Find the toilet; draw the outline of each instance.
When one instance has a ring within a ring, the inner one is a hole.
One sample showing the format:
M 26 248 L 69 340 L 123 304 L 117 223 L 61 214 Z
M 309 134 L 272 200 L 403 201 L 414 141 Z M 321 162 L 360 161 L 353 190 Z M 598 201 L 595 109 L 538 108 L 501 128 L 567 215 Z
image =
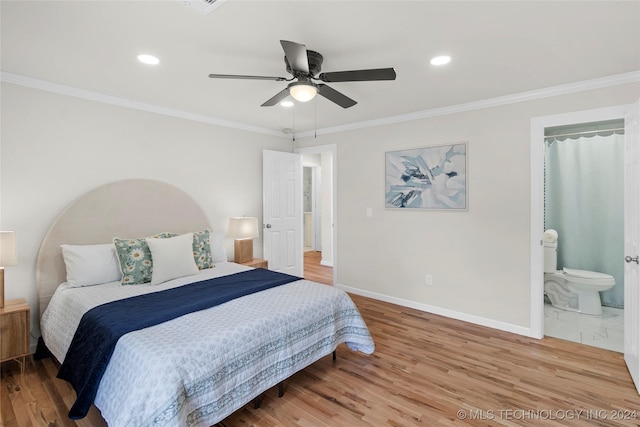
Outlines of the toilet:
M 557 258 L 558 234 L 554 229 L 545 230 L 543 242 L 544 246 L 544 290 L 552 305 L 556 308 L 593 315 L 602 315 L 601 301 L 599 292 L 607 290 L 615 286 L 615 278 L 607 274 L 589 271 L 566 268 L 557 271 Z

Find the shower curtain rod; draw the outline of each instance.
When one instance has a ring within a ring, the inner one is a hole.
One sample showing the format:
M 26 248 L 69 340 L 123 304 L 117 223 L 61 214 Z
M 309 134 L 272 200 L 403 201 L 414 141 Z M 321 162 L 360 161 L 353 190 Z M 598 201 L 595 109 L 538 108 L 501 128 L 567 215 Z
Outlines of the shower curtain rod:
M 550 138 L 556 138 L 561 137 L 572 136 L 588 134 L 595 134 L 603 132 L 612 132 L 623 131 L 626 129 L 622 128 L 617 128 L 615 129 L 605 129 L 590 131 L 563 134 L 559 135 L 553 135 L 545 136 L 545 139 Z

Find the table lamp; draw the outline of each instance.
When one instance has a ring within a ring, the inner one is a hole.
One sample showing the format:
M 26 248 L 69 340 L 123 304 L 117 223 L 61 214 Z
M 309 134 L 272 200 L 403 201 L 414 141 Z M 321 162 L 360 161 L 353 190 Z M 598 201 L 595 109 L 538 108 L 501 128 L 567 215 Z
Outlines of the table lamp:
M 17 264 L 17 254 L 15 232 L 13 231 L 0 231 L 0 308 L 4 307 L 5 300 L 4 295 L 4 266 L 13 266 Z
M 234 262 L 239 263 L 249 262 L 253 260 L 253 238 L 259 237 L 259 231 L 257 218 L 251 217 L 231 217 L 229 223 L 228 235 L 235 239 L 234 246 Z

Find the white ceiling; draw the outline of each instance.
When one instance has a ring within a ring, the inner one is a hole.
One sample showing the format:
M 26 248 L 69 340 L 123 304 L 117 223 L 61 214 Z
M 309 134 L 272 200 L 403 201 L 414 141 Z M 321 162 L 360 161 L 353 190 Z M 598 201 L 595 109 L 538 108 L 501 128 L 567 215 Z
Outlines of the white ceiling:
M 1 63 L 3 73 L 45 81 L 161 107 L 276 131 L 294 127 L 297 132 L 334 127 L 440 108 L 640 70 L 640 1 L 461 2 L 455 1 L 228 1 L 204 16 L 177 0 L 155 1 L 1 1 Z M 372 68 L 395 67 L 398 76 L 396 81 L 330 83 L 333 88 L 358 101 L 357 105 L 346 110 L 323 98 L 290 108 L 259 106 L 286 86 L 286 82 L 208 79 L 208 73 L 286 76 L 280 39 L 298 42 L 324 55 L 323 72 Z M 154 68 L 137 62 L 138 53 L 150 53 L 159 57 L 162 63 Z M 454 57 L 450 64 L 439 68 L 428 64 L 431 57 L 445 53 Z

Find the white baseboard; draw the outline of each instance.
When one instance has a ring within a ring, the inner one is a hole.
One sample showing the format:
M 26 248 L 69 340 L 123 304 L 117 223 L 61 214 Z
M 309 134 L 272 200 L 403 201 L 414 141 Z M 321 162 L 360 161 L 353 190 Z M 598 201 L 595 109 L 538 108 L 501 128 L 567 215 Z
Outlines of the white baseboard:
M 333 262 L 331 261 L 326 261 L 323 259 L 321 259 L 320 264 L 321 265 L 329 267 L 333 267 Z
M 533 338 L 537 338 L 532 332 L 530 328 L 525 327 L 482 317 L 452 310 L 395 297 L 339 284 L 334 286 L 347 292 L 398 305 L 463 321 L 499 330 Z

